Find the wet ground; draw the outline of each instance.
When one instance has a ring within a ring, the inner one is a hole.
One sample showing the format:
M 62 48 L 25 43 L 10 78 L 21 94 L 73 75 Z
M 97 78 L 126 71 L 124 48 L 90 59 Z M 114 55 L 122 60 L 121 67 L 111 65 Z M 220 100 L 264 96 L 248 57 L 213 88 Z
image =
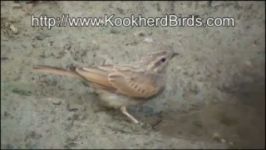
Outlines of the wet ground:
M 265 7 L 265 2 L 99 2 L 39 2 L 35 3 L 19 2 L 1 2 L 1 148 L 265 148 Z M 89 87 L 80 81 L 68 78 L 48 75 L 32 72 L 32 67 L 41 64 L 65 67 L 73 65 L 86 66 L 108 63 L 127 63 L 138 60 L 142 56 L 152 51 L 173 48 L 181 54 L 169 65 L 167 72 L 168 76 L 166 90 L 160 95 L 142 106 L 130 108 L 130 112 L 142 121 L 144 125 L 135 125 L 130 122 L 118 111 L 103 108 L 99 105 L 97 96 L 89 91 Z M 187 15 L 195 14 L 204 17 L 234 17 L 236 21 L 236 27 L 214 27 L 204 28 L 182 27 L 155 27 L 151 28 L 139 27 L 132 28 L 124 27 L 65 27 L 48 29 L 39 27 L 31 27 L 31 15 L 38 16 L 45 14 L 49 16 L 60 16 L 67 13 L 73 16 L 102 16 L 106 14 L 115 14 L 119 16 L 127 16 L 133 14 L 142 14 L 146 16 L 161 16 L 167 13 Z

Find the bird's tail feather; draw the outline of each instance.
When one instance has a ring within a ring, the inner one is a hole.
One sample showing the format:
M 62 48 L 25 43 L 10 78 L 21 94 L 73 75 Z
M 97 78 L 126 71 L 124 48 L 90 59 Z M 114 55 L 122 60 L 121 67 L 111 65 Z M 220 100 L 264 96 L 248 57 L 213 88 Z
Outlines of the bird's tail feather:
M 76 70 L 68 70 L 56 67 L 42 65 L 38 65 L 38 66 L 33 67 L 33 70 L 39 72 L 52 74 L 56 75 L 67 76 L 81 79 L 81 76 L 78 75 L 75 71 Z

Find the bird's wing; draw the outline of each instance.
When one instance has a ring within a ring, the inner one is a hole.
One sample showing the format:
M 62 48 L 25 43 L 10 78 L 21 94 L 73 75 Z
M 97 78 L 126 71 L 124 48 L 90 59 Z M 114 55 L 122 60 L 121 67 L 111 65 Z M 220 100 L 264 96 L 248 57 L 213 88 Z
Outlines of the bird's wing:
M 75 68 L 71 70 L 67 70 L 59 68 L 47 66 L 39 66 L 34 68 L 34 70 L 49 73 L 60 75 L 64 75 L 81 78 L 89 82 L 94 87 L 97 89 L 104 90 L 131 97 L 138 98 L 147 98 L 155 95 L 159 92 L 160 88 L 156 83 L 157 83 L 154 77 L 145 73 L 145 72 L 137 70 L 134 68 L 127 66 L 118 66 L 114 67 L 113 65 L 104 65 L 102 66 L 85 68 L 87 67 Z
M 93 87 L 111 91 L 111 92 L 115 92 L 116 89 L 114 88 L 113 87 L 110 83 L 108 79 L 108 74 L 113 70 L 113 66 L 111 65 L 103 65 L 105 66 L 97 67 L 88 67 L 76 68 L 75 71 L 77 74 L 90 83 Z
M 115 68 L 115 71 L 114 71 L 110 73 L 109 72 L 108 79 L 110 83 L 117 91 L 117 93 L 125 95 L 132 97 L 139 98 L 148 98 L 155 95 L 159 92 L 160 88 L 156 83 L 156 82 L 152 76 L 147 74 L 144 72 L 138 72 L 128 69 L 128 70 L 124 68 L 122 70 L 118 68 Z

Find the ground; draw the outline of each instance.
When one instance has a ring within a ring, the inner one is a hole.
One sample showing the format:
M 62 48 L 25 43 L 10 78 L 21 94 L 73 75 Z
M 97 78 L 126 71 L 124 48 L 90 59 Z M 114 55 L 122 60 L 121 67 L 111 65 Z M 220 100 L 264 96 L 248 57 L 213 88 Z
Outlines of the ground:
M 148 148 L 265 148 L 265 6 L 265 2 L 139 2 L 5 2 L 1 2 L 1 148 Z M 34 65 L 51 65 L 59 67 L 80 66 L 89 66 L 112 63 L 116 64 L 133 62 L 152 51 L 163 49 L 173 49 L 181 54 L 167 67 L 167 86 L 162 94 L 139 107 L 132 107 L 128 110 L 144 123 L 140 125 L 131 124 L 119 111 L 106 109 L 99 105 L 97 96 L 91 92 L 89 86 L 80 81 L 69 78 L 42 74 L 31 71 Z M 197 15 L 201 17 L 234 17 L 236 23 L 234 27 L 110 27 L 55 27 L 49 30 L 45 27 L 31 27 L 31 15 L 60 16 L 67 13 L 72 17 L 102 16 L 106 14 L 114 14 L 120 17 L 141 14 L 145 16 L 161 16 L 168 14 Z

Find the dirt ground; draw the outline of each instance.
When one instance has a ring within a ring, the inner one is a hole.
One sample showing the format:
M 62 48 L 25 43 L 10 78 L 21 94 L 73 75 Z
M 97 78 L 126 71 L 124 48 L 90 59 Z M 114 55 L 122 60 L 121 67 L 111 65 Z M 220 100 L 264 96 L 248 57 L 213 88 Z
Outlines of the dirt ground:
M 137 148 L 265 148 L 265 24 L 265 2 L 260 2 L 96 2 L 39 2 L 35 3 L 21 2 L 1 2 L 1 148 Z M 152 51 L 173 48 L 181 54 L 172 61 L 167 70 L 168 77 L 165 91 L 159 96 L 139 107 L 133 107 L 128 110 L 145 124 L 139 125 L 132 124 L 118 111 L 105 109 L 99 105 L 97 96 L 89 91 L 89 87 L 80 81 L 68 78 L 48 75 L 32 72 L 32 67 L 39 64 L 65 67 L 73 65 L 84 66 L 90 66 L 107 63 L 129 63 Z M 132 14 L 143 14 L 143 16 L 161 16 L 165 14 L 199 15 L 201 17 L 235 17 L 236 27 L 132 27 L 56 27 L 49 30 L 45 27 L 31 27 L 31 15 L 61 16 L 63 14 L 69 14 L 73 17 L 102 16 L 106 14 L 114 14 L 118 16 L 128 16 Z

